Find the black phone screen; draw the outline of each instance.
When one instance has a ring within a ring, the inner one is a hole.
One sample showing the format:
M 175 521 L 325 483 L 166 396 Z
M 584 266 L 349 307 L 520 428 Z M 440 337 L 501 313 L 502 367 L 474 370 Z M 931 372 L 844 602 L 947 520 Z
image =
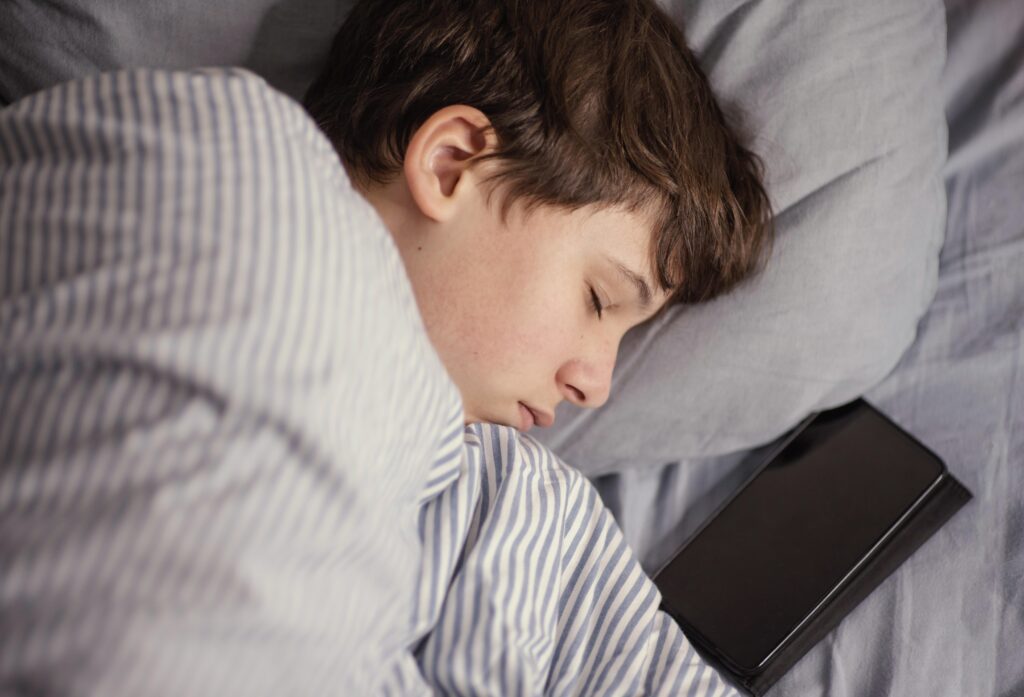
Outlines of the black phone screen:
M 655 578 L 667 609 L 689 630 L 696 631 L 720 658 L 742 672 L 754 673 L 856 568 L 873 547 L 882 540 L 944 474 L 946 468 L 936 456 L 863 401 L 817 415 L 701 529 Z

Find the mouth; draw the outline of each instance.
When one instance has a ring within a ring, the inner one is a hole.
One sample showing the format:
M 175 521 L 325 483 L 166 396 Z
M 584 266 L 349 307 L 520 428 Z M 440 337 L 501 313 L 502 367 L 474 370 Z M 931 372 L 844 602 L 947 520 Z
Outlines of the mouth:
M 543 428 L 550 426 L 554 423 L 554 416 L 546 412 L 534 409 L 521 402 L 518 402 L 521 420 L 520 431 L 525 432 L 536 426 Z

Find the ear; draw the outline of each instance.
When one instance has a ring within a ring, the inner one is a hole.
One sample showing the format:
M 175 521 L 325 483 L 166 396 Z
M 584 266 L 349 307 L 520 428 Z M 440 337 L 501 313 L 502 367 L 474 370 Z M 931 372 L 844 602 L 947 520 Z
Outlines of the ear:
M 477 109 L 462 104 L 443 108 L 435 113 L 417 129 L 410 140 L 403 165 L 403 172 L 411 195 L 419 209 L 427 217 L 438 222 L 446 221 L 454 215 L 468 191 L 479 182 L 479 178 L 472 170 L 472 161 L 479 156 L 493 150 L 496 140 L 487 117 Z

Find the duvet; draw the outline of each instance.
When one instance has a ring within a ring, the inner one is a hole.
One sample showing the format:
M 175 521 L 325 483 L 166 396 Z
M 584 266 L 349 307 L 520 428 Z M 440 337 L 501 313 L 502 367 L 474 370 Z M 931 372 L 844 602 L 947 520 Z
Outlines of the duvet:
M 658 597 L 589 482 L 531 439 L 507 427 L 464 423 L 459 396 L 428 341 L 396 249 L 373 210 L 353 191 L 333 150 L 298 105 L 242 70 L 180 72 L 132 71 L 100 75 L 33 95 L 0 112 L 0 685 L 10 693 L 126 695 L 324 694 L 734 694 L 658 608 Z

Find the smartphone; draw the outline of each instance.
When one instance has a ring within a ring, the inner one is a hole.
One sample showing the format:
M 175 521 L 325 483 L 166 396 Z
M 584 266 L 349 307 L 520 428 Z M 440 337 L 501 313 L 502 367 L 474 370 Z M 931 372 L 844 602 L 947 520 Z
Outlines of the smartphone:
M 663 596 L 663 608 L 674 617 L 695 645 L 736 676 L 753 676 L 764 670 L 821 612 L 895 536 L 951 477 L 944 463 L 931 451 L 862 399 L 808 418 L 768 454 L 767 461 L 682 547 L 653 578 Z

